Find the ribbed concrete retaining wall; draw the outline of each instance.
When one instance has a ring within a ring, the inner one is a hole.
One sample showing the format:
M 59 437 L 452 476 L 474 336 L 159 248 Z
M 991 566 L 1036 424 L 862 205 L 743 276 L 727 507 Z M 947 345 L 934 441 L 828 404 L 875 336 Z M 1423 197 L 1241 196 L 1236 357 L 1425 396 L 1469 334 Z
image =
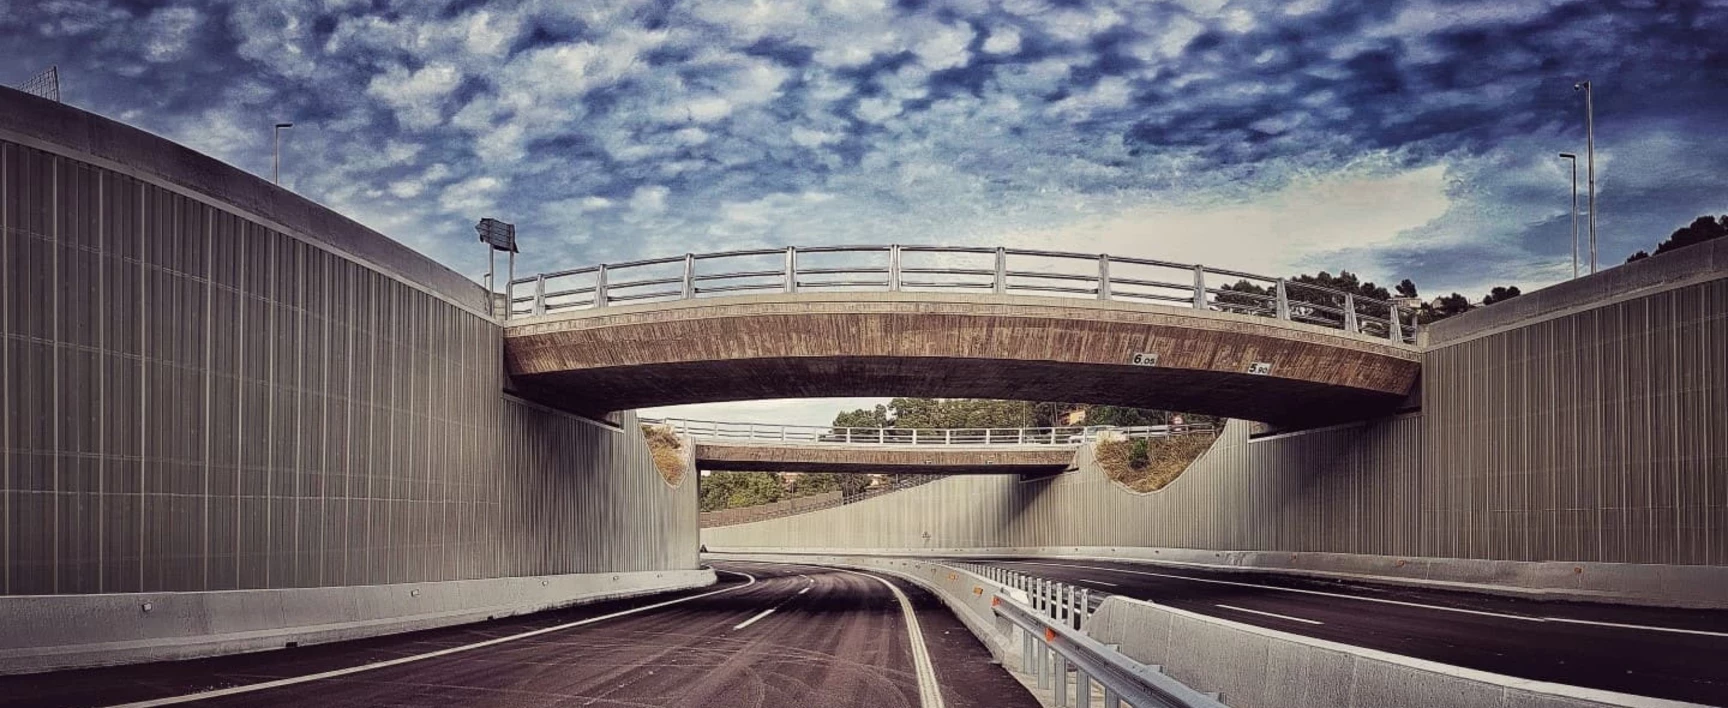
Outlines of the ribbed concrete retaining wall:
M 1382 561 L 1419 558 L 1446 578 L 1470 583 L 1483 576 L 1538 578 L 1578 586 L 1550 570 L 1623 574 L 1606 592 L 1665 583 L 1684 588 L 1728 563 L 1728 388 L 1728 240 L 1619 267 L 1602 276 L 1629 289 L 1609 292 L 1585 282 L 1534 294 L 1523 319 L 1508 319 L 1489 308 L 1462 316 L 1429 334 L 1420 414 L 1249 440 L 1247 426 L 1235 423 L 1175 482 L 1157 493 L 1134 494 L 1109 481 L 1085 450 L 1076 457 L 1077 471 L 1034 482 L 1006 477 L 955 477 L 867 502 L 781 519 L 703 531 L 709 549 L 800 548 L 930 551 L 941 549 L 1181 548 L 1225 552 L 1316 554 L 1324 569 L 1345 572 Z
M 486 313 L 483 289 L 418 254 L 293 194 L 168 142 L 75 109 L 0 89 L 0 306 L 0 593 L 23 596 L 336 587 L 696 568 L 695 482 L 669 487 L 654 469 L 633 414 L 616 425 L 559 413 L 505 395 L 501 329 Z M 10 618 L 26 602 L 0 599 L 0 617 Z

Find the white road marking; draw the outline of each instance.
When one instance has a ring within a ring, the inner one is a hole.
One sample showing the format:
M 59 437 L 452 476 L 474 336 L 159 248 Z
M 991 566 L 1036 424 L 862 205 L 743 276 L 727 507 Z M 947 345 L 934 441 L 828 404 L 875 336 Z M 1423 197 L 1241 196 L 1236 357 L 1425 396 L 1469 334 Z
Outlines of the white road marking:
M 921 708 L 944 708 L 944 704 L 934 668 L 927 649 L 919 622 L 909 599 L 898 587 L 882 577 L 868 573 L 836 568 L 840 572 L 872 578 L 888 587 L 898 601 L 906 622 L 915 668 L 918 678 L 920 698 Z
M 1323 622 L 1290 616 L 1238 607 L 1229 605 L 1217 604 L 1215 606 L 1221 608 L 1235 611 L 1260 615 L 1315 625 L 1320 625 L 1324 624 Z
M 1069 564 L 1019 561 L 1013 563 L 1082 569 L 1169 578 L 1197 582 L 1242 587 L 1247 587 L 1293 593 L 1362 601 L 1459 613 L 1534 622 L 1544 622 L 1543 618 L 1418 603 L 1313 590 L 1290 588 L 1252 583 L 1201 578 L 1154 572 Z
M 1697 630 L 1657 626 L 1628 624 L 1576 619 L 1553 617 L 1544 617 L 1543 620 L 1548 621 L 1588 625 L 1678 633 L 1718 637 L 1728 637 L 1728 632 Z
M 774 612 L 778 606 L 767 609 L 736 625 L 731 629 L 736 630 L 743 629 Z
M 758 579 L 747 573 L 732 571 L 718 571 L 744 576 L 749 580 L 745 584 L 620 611 L 601 616 L 446 649 L 330 671 L 227 688 L 118 705 L 112 708 L 151 708 L 242 694 L 359 673 L 463 652 L 573 628 L 745 588 L 756 583 Z
M 810 588 L 808 587 L 804 587 L 806 588 L 801 589 L 798 594 L 800 595 L 804 594 L 808 592 Z
M 1076 582 L 1111 587 L 1118 587 L 1118 584 L 1088 579 L 1077 579 Z

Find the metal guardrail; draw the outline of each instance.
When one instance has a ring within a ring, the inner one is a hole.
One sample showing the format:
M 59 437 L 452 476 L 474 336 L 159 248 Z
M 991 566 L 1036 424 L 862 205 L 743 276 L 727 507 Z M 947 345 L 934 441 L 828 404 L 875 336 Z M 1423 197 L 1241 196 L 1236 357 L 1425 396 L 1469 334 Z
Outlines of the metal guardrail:
M 1124 704 L 1138 708 L 1166 707 L 1179 708 L 1224 708 L 1218 698 L 1192 689 L 1151 666 L 1136 661 L 1087 636 L 1082 627 L 1095 608 L 1089 590 L 996 567 L 966 563 L 950 564 L 1025 594 L 1026 602 L 999 592 L 990 600 L 993 612 L 1018 628 L 1022 672 L 1034 675 L 1037 688 L 1052 690 L 1056 707 L 1077 706 L 1091 708 L 1094 682 L 1100 686 L 1104 708 L 1121 708 Z
M 675 433 L 699 440 L 730 441 L 764 441 L 811 444 L 930 445 L 1077 445 L 1098 440 L 1106 434 L 1128 438 L 1156 438 L 1187 434 L 1211 434 L 1217 431 L 1209 424 L 1197 424 L 1146 426 L 1080 426 L 1017 428 L 873 428 L 743 423 L 678 419 L 640 419 L 641 424 L 669 426 Z
M 953 291 L 1004 294 L 1020 294 L 1158 303 L 1310 323 L 1401 342 L 1414 342 L 1415 328 L 1407 309 L 1391 301 L 1366 298 L 1334 289 L 1238 271 L 1138 258 L 1056 251 L 983 247 L 868 245 L 745 250 L 658 258 L 556 271 L 508 281 L 504 295 L 506 319 L 621 304 L 683 300 L 715 295 L 755 292 L 794 293 L 804 291 L 847 292 Z M 1253 285 L 1254 291 L 1238 289 L 1231 282 Z

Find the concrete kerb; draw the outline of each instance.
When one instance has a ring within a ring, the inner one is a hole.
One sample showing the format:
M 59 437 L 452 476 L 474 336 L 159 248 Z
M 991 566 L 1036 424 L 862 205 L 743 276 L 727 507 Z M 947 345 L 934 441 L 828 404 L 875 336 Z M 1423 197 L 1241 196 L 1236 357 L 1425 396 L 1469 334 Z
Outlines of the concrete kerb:
M 1119 596 L 1107 597 L 1086 627 L 1097 641 L 1118 645 L 1118 650 L 1139 662 L 1160 665 L 1167 675 L 1201 691 L 1217 692 L 1224 703 L 1237 708 L 1294 705 L 1313 705 L 1384 708 L 1447 706 L 1558 707 L 1629 706 L 1640 708 L 1674 708 L 1693 704 L 1523 679 L 1432 662 L 1248 625 Z
M 185 659 L 339 641 L 454 625 L 596 602 L 714 585 L 715 572 L 705 569 L 559 575 L 366 586 L 196 592 L 21 596 L 0 598 L 0 616 L 7 617 L 7 631 L 0 634 L 0 675 L 154 661 Z
M 1007 556 L 1037 557 L 1052 560 L 1126 562 L 1201 569 L 1233 573 L 1266 573 L 1464 591 L 1533 600 L 1592 602 L 1697 609 L 1728 609 L 1728 567 L 1551 561 L 1535 562 L 1274 551 L 1220 551 L 1174 548 L 1079 546 L 1051 547 L 891 549 L 758 549 L 710 547 L 715 552 L 817 554 L 849 556 L 908 556 L 967 559 Z

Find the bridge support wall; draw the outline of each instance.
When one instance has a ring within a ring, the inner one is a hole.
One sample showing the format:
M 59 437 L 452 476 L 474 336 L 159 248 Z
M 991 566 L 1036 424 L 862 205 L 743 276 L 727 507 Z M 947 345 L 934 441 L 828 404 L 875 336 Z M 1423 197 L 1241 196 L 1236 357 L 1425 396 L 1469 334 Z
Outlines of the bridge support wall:
M 1642 577 L 1606 583 L 1604 592 L 1657 598 L 1683 591 L 1688 567 L 1717 580 L 1728 558 L 1728 382 L 1728 243 L 1718 242 L 1616 268 L 1594 278 L 1613 279 L 1613 288 L 1585 279 L 1522 297 L 1514 317 L 1489 308 L 1434 327 L 1425 352 L 1422 413 L 1250 440 L 1247 425 L 1232 423 L 1213 448 L 1159 493 L 1134 494 L 1109 481 L 1085 450 L 1077 456 L 1076 471 L 1036 482 L 987 477 L 951 478 L 861 503 L 803 515 L 702 531 L 710 550 L 805 548 L 902 551 L 1013 549 L 1052 552 L 1104 549 L 1122 555 L 1140 555 L 1125 549 L 1178 549 L 1192 563 L 1197 550 L 1274 567 L 1301 567 L 1303 561 L 1275 562 L 1279 554 L 1329 559 L 1316 568 L 1393 576 L 1416 561 L 1429 577 L 1468 582 L 1585 587 L 1590 581 L 1555 573 Z
M 368 600 L 378 587 L 414 584 L 427 594 L 450 598 L 438 610 L 459 617 L 463 597 L 484 605 L 483 593 L 435 591 L 425 584 L 532 576 L 561 577 L 696 569 L 695 483 L 671 487 L 657 473 L 631 413 L 614 424 L 566 415 L 504 395 L 501 328 L 486 314 L 482 288 L 358 224 L 219 162 L 94 115 L 1 89 L 7 109 L 0 113 L 0 419 L 0 596 L 131 596 L 112 605 L 132 613 L 161 594 L 324 588 L 380 615 L 343 621 L 387 620 L 406 611 Z M 8 633 L 4 651 L 102 642 L 88 626 L 131 627 L 133 621 L 81 613 L 79 634 Z M 523 603 L 559 604 L 605 585 L 576 579 L 567 598 L 534 596 Z M 0 618 L 12 617 L 43 598 L 0 597 Z M 668 572 L 664 587 L 689 585 L 692 574 Z M 259 624 L 232 614 L 219 618 L 226 627 Z M 111 640 L 168 641 L 145 632 Z M 240 613 L 254 604 L 216 604 Z

